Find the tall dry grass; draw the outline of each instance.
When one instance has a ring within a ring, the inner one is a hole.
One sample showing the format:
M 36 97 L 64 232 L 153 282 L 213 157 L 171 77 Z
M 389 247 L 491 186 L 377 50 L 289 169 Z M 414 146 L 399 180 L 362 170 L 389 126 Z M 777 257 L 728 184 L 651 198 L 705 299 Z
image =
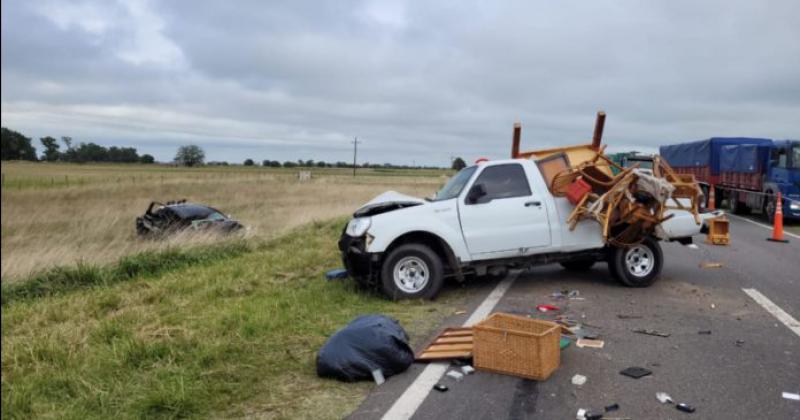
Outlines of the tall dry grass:
M 6 282 L 55 266 L 72 264 L 82 261 L 93 263 L 107 263 L 134 252 L 159 249 L 170 246 L 186 246 L 220 240 L 214 236 L 179 235 L 164 241 L 140 240 L 135 235 L 134 221 L 152 200 L 162 201 L 185 198 L 191 201 L 208 204 L 234 216 L 248 226 L 246 236 L 254 238 L 269 238 L 301 224 L 348 214 L 358 206 L 381 192 L 391 189 L 417 196 L 428 196 L 445 181 L 444 173 L 428 173 L 423 176 L 413 173 L 373 173 L 352 178 L 343 171 L 328 170 L 316 171 L 311 181 L 299 182 L 295 176 L 297 170 L 185 169 L 140 166 L 15 164 L 3 163 L 3 174 L 9 173 L 19 181 L 15 189 L 13 180 L 8 180 L 2 191 L 2 280 Z M 69 187 L 62 179 L 71 179 Z

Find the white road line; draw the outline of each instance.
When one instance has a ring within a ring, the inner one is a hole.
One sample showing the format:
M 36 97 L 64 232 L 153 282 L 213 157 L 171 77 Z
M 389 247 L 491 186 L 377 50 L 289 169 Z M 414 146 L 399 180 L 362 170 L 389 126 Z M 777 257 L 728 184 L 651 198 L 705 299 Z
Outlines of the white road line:
M 755 289 L 751 289 L 743 288 L 742 290 L 760 305 L 779 320 L 798 336 L 800 336 L 800 323 L 790 315 L 770 300 L 765 296 Z
M 774 227 L 754 221 L 747 218 L 727 213 L 725 214 L 728 216 L 733 217 L 753 224 L 762 227 L 771 231 Z M 790 232 L 787 232 L 784 228 L 784 235 L 785 235 L 800 239 L 800 235 L 795 234 Z
M 401 420 L 410 419 L 431 391 L 433 386 L 437 383 L 447 370 L 449 365 L 445 363 L 430 363 L 382 417 L 382 420 Z M 490 314 L 492 310 L 514 282 L 519 273 L 509 275 L 499 283 L 470 316 L 463 326 L 470 326 L 482 320 Z

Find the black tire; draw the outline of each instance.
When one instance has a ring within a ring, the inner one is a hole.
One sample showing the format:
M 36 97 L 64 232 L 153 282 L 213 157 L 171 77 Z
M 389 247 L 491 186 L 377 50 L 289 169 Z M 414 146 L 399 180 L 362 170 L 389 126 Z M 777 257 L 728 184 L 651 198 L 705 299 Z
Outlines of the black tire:
M 391 251 L 385 259 L 381 268 L 381 283 L 383 293 L 392 300 L 415 299 L 421 298 L 426 299 L 434 299 L 443 285 L 444 277 L 443 263 L 440 258 L 432 249 L 424 244 L 403 244 Z M 415 277 L 419 276 L 427 278 L 418 290 L 412 290 L 415 286 L 407 285 L 405 290 L 399 284 L 406 284 L 400 278 Z M 395 273 L 396 269 L 404 274 L 398 273 L 399 278 L 395 280 Z M 399 265 L 403 264 L 405 270 Z
M 774 196 L 772 191 L 766 191 L 767 196 L 764 201 L 764 206 L 762 210 L 762 214 L 766 219 L 771 226 L 774 222 L 775 213 L 776 205 L 776 200 Z
M 749 214 L 749 209 L 746 204 L 739 201 L 736 192 L 731 192 L 728 197 L 728 209 L 732 214 L 745 215 Z
M 657 279 L 663 265 L 663 253 L 659 244 L 655 239 L 648 237 L 641 244 L 630 247 L 621 247 L 613 249 L 609 263 L 609 270 L 612 271 L 612 275 L 624 285 L 630 287 L 647 287 L 653 284 Z M 640 260 L 643 264 L 637 265 Z
M 559 263 L 563 268 L 569 271 L 586 271 L 592 268 L 596 261 L 594 260 L 569 260 L 571 261 L 566 261 Z

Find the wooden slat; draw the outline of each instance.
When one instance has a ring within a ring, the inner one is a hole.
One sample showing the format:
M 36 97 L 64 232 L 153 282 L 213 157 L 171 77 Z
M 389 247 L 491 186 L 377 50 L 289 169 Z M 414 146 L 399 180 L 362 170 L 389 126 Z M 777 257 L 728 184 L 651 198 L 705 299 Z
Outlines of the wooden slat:
M 457 351 L 472 351 L 473 347 L 472 342 L 467 344 L 452 344 L 432 345 L 428 347 L 425 351 L 426 352 Z
M 465 358 L 469 358 L 472 356 L 472 352 L 466 351 L 454 351 L 452 352 L 432 352 L 430 353 L 426 352 L 419 356 L 416 360 L 437 360 L 442 359 Z
M 472 343 L 475 337 L 471 336 L 458 336 L 456 337 L 444 337 L 436 339 L 432 344 L 434 345 L 439 344 L 445 344 L 468 343 Z
M 443 337 L 460 336 L 472 336 L 473 332 L 471 331 L 463 330 L 461 331 L 446 331 L 440 335 Z

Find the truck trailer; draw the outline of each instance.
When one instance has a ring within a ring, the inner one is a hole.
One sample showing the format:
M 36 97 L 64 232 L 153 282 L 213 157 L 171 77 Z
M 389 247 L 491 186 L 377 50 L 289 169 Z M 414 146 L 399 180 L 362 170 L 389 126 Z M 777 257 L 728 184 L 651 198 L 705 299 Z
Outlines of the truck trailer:
M 700 183 L 707 199 L 711 199 L 710 189 L 717 201 L 708 204 L 716 206 L 718 202 L 723 203 L 732 213 L 746 214 L 756 210 L 773 222 L 776 205 L 776 193 L 781 192 L 783 199 L 783 212 L 785 220 L 800 220 L 800 141 L 792 140 L 774 140 L 762 138 L 728 138 L 717 137 L 709 139 L 665 146 L 660 146 L 660 153 L 677 173 L 693 174 Z

